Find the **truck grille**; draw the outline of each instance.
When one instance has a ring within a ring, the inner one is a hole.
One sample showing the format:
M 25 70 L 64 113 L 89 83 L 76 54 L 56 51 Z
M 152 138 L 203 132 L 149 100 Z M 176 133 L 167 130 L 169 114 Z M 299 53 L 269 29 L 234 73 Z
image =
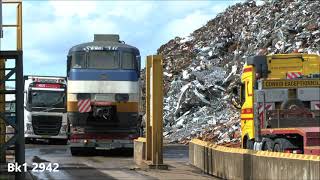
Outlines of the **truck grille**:
M 32 124 L 34 132 L 37 135 L 46 135 L 55 136 L 59 134 L 62 124 L 62 117 L 60 116 L 50 116 L 41 115 L 37 116 L 32 116 Z

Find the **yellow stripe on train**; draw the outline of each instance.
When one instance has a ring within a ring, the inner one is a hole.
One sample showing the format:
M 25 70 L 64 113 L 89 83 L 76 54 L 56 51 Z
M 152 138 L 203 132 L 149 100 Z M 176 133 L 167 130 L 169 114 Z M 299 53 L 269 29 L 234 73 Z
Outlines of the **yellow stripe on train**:
M 138 102 L 113 102 L 112 105 L 115 105 L 117 109 L 117 112 L 138 112 L 139 107 Z M 78 106 L 77 101 L 68 101 L 67 104 L 67 111 L 70 112 L 78 112 Z

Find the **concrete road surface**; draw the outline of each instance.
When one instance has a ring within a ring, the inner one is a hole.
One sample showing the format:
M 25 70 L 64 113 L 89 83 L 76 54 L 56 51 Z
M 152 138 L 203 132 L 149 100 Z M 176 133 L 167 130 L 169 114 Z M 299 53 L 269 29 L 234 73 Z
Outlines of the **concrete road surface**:
M 113 151 L 100 151 L 87 157 L 71 156 L 71 154 L 68 147 L 64 145 L 48 145 L 43 143 L 41 144 L 26 145 L 26 161 L 29 167 L 34 167 L 33 163 L 43 163 L 47 165 L 50 163 L 58 163 L 59 165 L 58 172 L 51 172 L 47 171 L 41 172 L 35 172 L 29 170 L 33 179 L 42 179 L 85 180 L 90 179 L 94 180 L 123 179 L 136 179 L 140 180 L 147 179 L 194 179 L 198 180 L 207 179 L 215 179 L 214 177 L 203 174 L 197 169 L 188 164 L 188 146 L 180 145 L 167 145 L 164 150 L 164 162 L 169 165 L 169 170 L 161 170 L 139 169 L 133 162 L 132 152 L 128 151 L 123 151 L 119 150 Z

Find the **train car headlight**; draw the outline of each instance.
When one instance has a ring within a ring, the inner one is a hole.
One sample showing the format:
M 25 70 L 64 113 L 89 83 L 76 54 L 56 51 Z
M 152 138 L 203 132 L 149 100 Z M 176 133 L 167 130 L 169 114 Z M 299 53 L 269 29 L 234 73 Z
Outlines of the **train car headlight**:
M 129 99 L 129 95 L 127 94 L 115 94 L 115 100 L 118 102 L 127 102 Z

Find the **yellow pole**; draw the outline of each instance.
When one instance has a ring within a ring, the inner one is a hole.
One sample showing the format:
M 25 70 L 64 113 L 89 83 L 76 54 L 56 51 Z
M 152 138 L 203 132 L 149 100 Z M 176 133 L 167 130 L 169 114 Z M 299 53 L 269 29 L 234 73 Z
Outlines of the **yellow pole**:
M 152 73 L 151 71 L 152 77 L 151 76 L 152 86 L 152 90 L 151 88 L 152 94 L 151 93 L 152 102 L 151 100 L 152 106 L 151 110 L 152 130 L 152 164 L 157 165 L 163 165 L 163 149 L 162 151 L 163 145 L 163 83 L 162 56 L 160 55 L 155 55 L 157 56 L 152 56 Z
M 145 160 L 151 160 L 152 156 L 152 135 L 150 120 L 150 74 L 151 62 L 152 58 L 151 56 L 147 56 L 146 63 L 146 76 L 145 74 L 146 80 L 145 78 L 146 86 L 146 120 L 145 118 L 146 122 L 146 155 Z
M 17 27 L 16 31 L 17 35 L 16 34 L 17 38 L 17 48 L 18 52 L 20 50 L 22 50 L 22 2 L 19 2 L 17 6 Z

